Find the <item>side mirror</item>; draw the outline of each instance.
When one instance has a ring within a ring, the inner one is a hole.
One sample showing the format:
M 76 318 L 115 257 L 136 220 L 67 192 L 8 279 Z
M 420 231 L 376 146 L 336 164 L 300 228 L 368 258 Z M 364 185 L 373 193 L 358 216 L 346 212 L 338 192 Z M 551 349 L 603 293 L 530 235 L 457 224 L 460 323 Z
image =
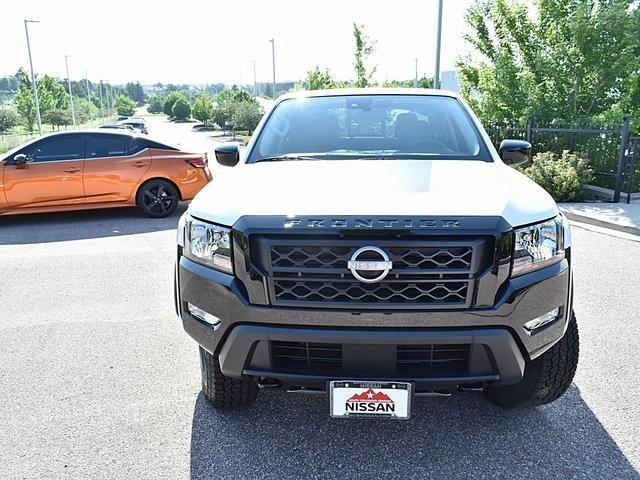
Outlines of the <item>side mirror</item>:
M 504 163 L 508 165 L 514 165 L 524 163 L 529 160 L 531 151 L 531 145 L 529 142 L 521 140 L 506 139 L 501 142 L 498 152 Z
M 239 161 L 239 149 L 237 143 L 225 143 L 215 148 L 215 153 L 216 159 L 218 163 L 224 166 L 232 167 L 236 165 Z
M 23 154 L 18 154 L 13 157 L 13 163 L 16 165 L 23 165 L 27 163 L 28 159 L 27 155 Z

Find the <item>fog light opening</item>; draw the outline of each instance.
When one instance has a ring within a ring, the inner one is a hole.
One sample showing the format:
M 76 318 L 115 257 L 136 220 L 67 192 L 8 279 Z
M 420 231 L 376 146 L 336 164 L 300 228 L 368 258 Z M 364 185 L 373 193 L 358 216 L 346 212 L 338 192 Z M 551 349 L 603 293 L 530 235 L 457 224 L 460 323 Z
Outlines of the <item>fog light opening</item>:
M 190 303 L 187 303 L 187 307 L 191 315 L 211 325 L 215 328 L 219 327 L 222 321 L 217 317 L 213 315 Z
M 540 328 L 558 319 L 560 312 L 560 307 L 544 314 L 532 320 L 525 323 L 524 328 L 530 335 Z

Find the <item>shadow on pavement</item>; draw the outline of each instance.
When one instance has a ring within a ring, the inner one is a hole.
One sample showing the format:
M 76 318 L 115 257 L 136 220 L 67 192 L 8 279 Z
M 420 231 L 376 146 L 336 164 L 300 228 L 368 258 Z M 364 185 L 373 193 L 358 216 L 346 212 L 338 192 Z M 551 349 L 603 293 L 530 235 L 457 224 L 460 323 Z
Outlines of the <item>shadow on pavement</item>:
M 38 214 L 12 215 L 0 217 L 0 245 L 41 243 L 118 236 L 176 229 L 179 217 L 187 208 L 187 203 L 180 203 L 175 213 L 169 217 L 156 219 L 147 217 L 135 207 Z
M 212 408 L 200 392 L 196 402 L 192 428 L 191 453 L 191 478 L 440 478 L 597 478 L 638 479 L 638 474 L 583 400 L 577 388 L 573 385 L 563 398 L 551 405 L 529 410 L 503 410 L 487 402 L 478 394 L 464 394 L 442 399 L 417 398 L 410 421 L 358 420 L 330 419 L 327 414 L 327 398 L 323 395 L 286 394 L 282 392 L 262 392 L 256 405 L 244 411 L 221 413 Z

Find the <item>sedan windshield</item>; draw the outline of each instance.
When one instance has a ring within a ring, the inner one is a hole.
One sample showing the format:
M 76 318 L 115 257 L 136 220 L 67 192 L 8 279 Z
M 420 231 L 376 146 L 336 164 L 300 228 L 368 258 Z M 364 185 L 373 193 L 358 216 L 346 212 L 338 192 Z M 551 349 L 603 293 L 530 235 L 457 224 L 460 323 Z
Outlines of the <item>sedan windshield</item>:
M 284 100 L 272 112 L 260 133 L 248 158 L 248 162 L 285 160 L 423 158 L 428 159 L 491 160 L 474 124 L 462 105 L 453 97 L 426 95 L 380 95 L 353 95 L 301 98 Z

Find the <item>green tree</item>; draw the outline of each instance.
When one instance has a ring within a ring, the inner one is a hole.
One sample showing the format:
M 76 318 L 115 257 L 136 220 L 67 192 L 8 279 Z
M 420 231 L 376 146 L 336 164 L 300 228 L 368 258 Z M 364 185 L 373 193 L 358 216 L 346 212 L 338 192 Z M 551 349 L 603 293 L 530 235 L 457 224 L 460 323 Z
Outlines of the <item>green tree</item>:
M 222 102 L 219 102 L 214 106 L 212 114 L 212 119 L 216 125 L 217 125 L 224 131 L 226 131 L 227 122 L 228 123 L 232 122 L 232 117 L 235 110 L 236 103 L 232 101 L 226 101 Z
M 244 101 L 236 103 L 232 116 L 232 122 L 236 130 L 247 130 L 251 135 L 262 118 L 263 112 L 258 104 L 253 101 Z
M 177 120 L 185 120 L 189 118 L 191 114 L 191 108 L 187 99 L 183 97 L 177 99 L 172 108 L 172 117 Z
M 164 101 L 165 101 L 163 96 L 159 94 L 156 94 L 149 97 L 149 104 L 146 110 L 150 113 L 162 113 L 164 106 Z
M 23 122 L 29 131 L 32 131 L 35 123 L 36 116 L 36 112 L 31 83 L 25 73 L 24 75 L 20 75 L 20 86 L 14 97 L 13 101 L 17 111 Z
M 364 32 L 364 26 L 358 25 L 354 21 L 353 26 L 353 31 L 355 42 L 355 60 L 354 65 L 356 73 L 355 87 L 365 87 L 372 86 L 371 80 L 377 68 L 375 65 L 370 67 L 367 66 L 368 59 L 375 49 L 375 42 L 370 39 Z
M 11 108 L 5 107 L 0 107 L 0 132 L 5 132 L 19 124 L 20 118 L 16 111 Z
M 530 5 L 522 0 L 478 0 L 468 11 L 466 19 L 470 32 L 466 37 L 475 52 L 458 61 L 463 93 L 485 122 L 524 123 L 529 115 L 534 115 L 539 122 L 577 123 L 604 119 L 620 121 L 623 112 L 640 114 L 640 11 L 635 0 L 580 1 L 576 0 L 535 0 L 536 17 L 529 15 Z
M 166 97 L 164 103 L 163 112 L 170 117 L 173 115 L 173 107 L 178 99 L 182 99 L 186 100 L 185 96 L 179 92 L 175 91 L 171 91 Z
M 332 77 L 328 69 L 323 70 L 322 71 L 318 65 L 311 70 L 307 72 L 306 82 L 308 90 L 312 90 L 329 89 L 336 88 L 336 83 Z
M 195 99 L 192 109 L 192 114 L 194 118 L 201 121 L 205 126 L 210 118 L 211 119 L 213 111 L 213 103 L 209 96 L 204 94 Z
M 88 119 L 93 119 L 98 117 L 99 111 L 98 107 L 96 107 L 94 103 L 86 98 L 74 98 L 74 106 L 76 111 L 76 115 L 81 115 Z
M 136 106 L 133 100 L 128 97 L 124 95 L 121 95 L 116 98 L 115 102 L 115 106 L 117 114 L 125 116 L 131 116 L 135 114 L 135 108 Z
M 69 126 L 72 122 L 72 116 L 70 110 L 61 109 L 55 108 L 56 109 L 51 109 L 46 112 L 45 113 L 42 118 L 43 123 L 49 124 L 53 127 L 59 129 L 60 126 Z

